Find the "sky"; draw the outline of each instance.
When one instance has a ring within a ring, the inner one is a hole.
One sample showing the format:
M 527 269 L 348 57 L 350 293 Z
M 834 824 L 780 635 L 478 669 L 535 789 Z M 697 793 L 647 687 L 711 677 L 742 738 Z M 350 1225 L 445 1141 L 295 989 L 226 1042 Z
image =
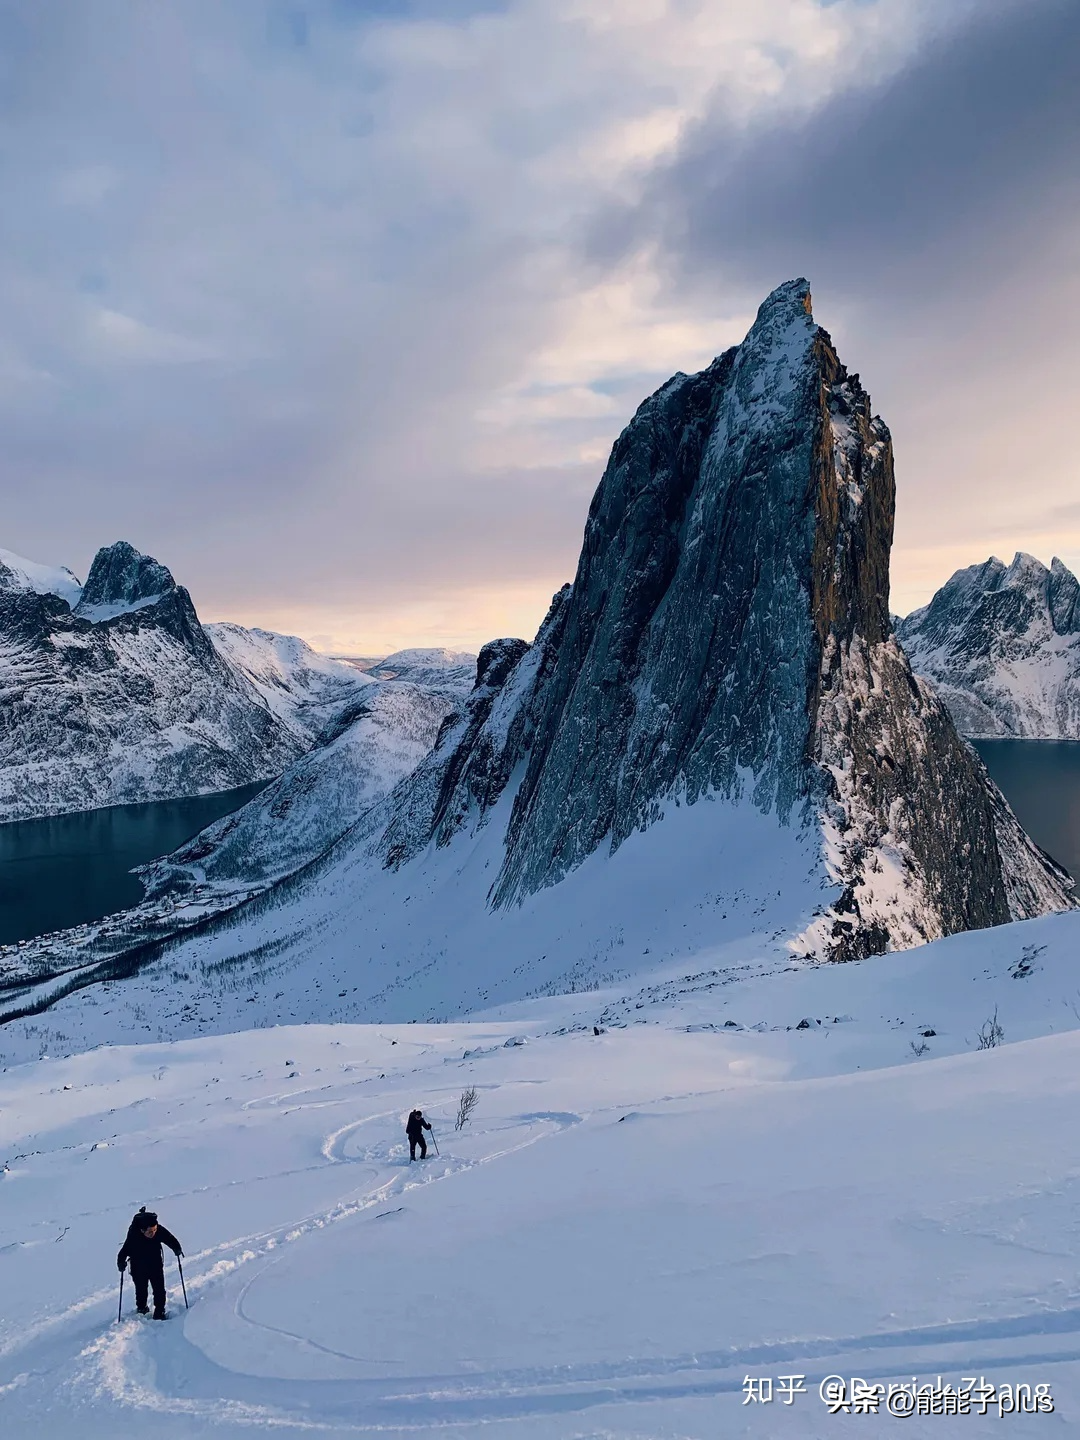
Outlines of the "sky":
M 97 546 L 123 538 L 163 561 L 191 591 L 201 615 L 297 633 L 323 649 L 372 656 L 417 643 L 474 650 L 495 635 L 533 635 L 554 590 L 573 574 L 588 505 L 613 441 L 642 399 L 676 370 L 694 371 L 744 335 L 764 294 L 796 274 L 810 278 L 816 313 L 894 433 L 898 490 L 892 605 L 900 614 L 925 601 L 956 567 L 1021 549 L 1080 568 L 1080 513 L 1075 422 L 1080 316 L 1080 8 L 1073 0 L 94 0 L 94 6 L 0 3 L 0 425 L 0 546 L 84 576 Z

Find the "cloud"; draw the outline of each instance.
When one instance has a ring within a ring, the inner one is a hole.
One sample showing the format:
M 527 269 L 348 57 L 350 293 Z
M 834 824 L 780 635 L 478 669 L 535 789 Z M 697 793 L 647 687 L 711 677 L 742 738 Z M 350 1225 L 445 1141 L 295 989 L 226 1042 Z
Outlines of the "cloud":
M 1069 0 L 987 5 L 951 34 L 927 37 L 905 66 L 877 83 L 843 90 L 796 124 L 787 115 L 765 126 L 738 127 L 721 105 L 686 134 L 677 156 L 656 175 L 638 216 L 662 236 L 673 264 L 758 291 L 777 275 L 803 265 L 855 294 L 878 291 L 913 276 L 937 294 L 970 287 L 972 268 L 981 276 L 1005 254 L 1027 254 L 1032 232 L 1064 212 L 1073 218 L 1080 188 L 1080 10 Z
M 862 372 L 897 441 L 899 494 L 893 601 L 902 609 L 919 601 L 955 565 L 981 559 L 988 538 L 1009 535 L 1024 549 L 1046 537 L 1045 515 L 1077 485 L 1073 441 L 1054 418 L 1072 406 L 1080 283 L 1074 262 L 1080 224 L 1080 9 L 1066 0 L 981 6 L 945 35 L 928 36 L 893 74 L 841 90 L 804 117 L 739 127 L 719 103 L 684 135 L 677 154 L 655 171 L 639 204 L 598 226 L 596 244 L 613 259 L 646 245 L 664 254 L 670 303 L 708 302 L 715 294 L 756 296 L 782 276 L 804 272 L 812 278 L 817 316 L 835 333 L 843 357 Z M 1064 551 L 1080 556 L 1080 525 L 1058 537 Z
M 149 326 L 131 316 L 103 307 L 96 307 L 90 319 L 91 340 L 108 356 L 132 363 L 165 364 L 186 364 L 211 361 L 217 358 L 216 350 L 193 339 Z
M 985 153 L 969 120 L 936 159 L 922 110 L 946 123 L 950 75 L 959 75 L 982 116 L 1013 26 L 1013 8 L 922 0 L 728 0 L 506 0 L 505 4 L 303 0 L 103 0 L 92 9 L 0 3 L 0 52 L 8 57 L 0 116 L 6 204 L 0 211 L 0 300 L 7 320 L 0 383 L 8 547 L 86 568 L 95 547 L 122 535 L 168 562 L 206 613 L 337 635 L 361 651 L 430 640 L 455 645 L 508 627 L 531 630 L 575 562 L 588 501 L 612 440 L 643 396 L 676 369 L 695 369 L 741 335 L 761 293 L 791 272 L 811 272 L 819 306 L 895 426 L 903 464 L 926 462 L 911 435 L 934 426 L 941 456 L 972 449 L 949 418 L 980 404 L 965 378 L 973 354 L 1005 341 L 1028 365 L 1050 322 L 1045 285 L 1017 319 L 1015 271 L 1060 245 L 1071 204 L 1063 166 L 1069 121 L 1062 42 L 1049 56 L 1052 95 L 1038 96 L 1028 76 L 1066 8 L 1037 1 L 1004 105 L 1027 136 L 1054 120 L 1066 137 L 1045 139 L 1031 178 L 992 115 Z M 966 345 L 949 347 L 948 310 L 980 274 L 985 298 L 1005 294 L 1006 315 L 983 313 Z M 913 513 L 929 513 L 942 468 L 930 464 Z M 1014 433 L 1043 422 L 1028 392 Z M 939 405 L 917 405 L 931 366 Z M 1036 465 L 1056 466 L 1044 436 Z M 1065 249 L 1044 275 L 1065 274 Z

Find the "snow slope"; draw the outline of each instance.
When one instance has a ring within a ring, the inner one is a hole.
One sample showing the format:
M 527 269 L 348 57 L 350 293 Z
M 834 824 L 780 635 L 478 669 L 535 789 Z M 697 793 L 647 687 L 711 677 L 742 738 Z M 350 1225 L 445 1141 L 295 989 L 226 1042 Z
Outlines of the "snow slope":
M 5 1440 L 74 1434 L 93 1440 L 152 1431 L 160 1436 L 359 1434 L 710 1440 L 719 1435 L 819 1439 L 845 1424 L 820 1401 L 818 1383 L 831 1374 L 888 1386 L 930 1382 L 1046 1385 L 1056 1408 L 1037 1422 L 1040 1434 L 1074 1434 L 1080 1412 L 1080 1232 L 1077 1228 L 1080 1003 L 1075 959 L 1080 917 L 1065 914 L 844 966 L 798 966 L 770 976 L 730 974 L 720 988 L 629 1011 L 630 1025 L 592 1034 L 618 992 L 541 999 L 465 1025 L 279 1028 L 170 1044 L 153 1043 L 19 1065 L 0 1073 L 0 1421 Z M 170 1266 L 172 1320 L 160 1327 L 132 1315 L 130 1285 L 119 1325 L 114 1255 L 131 1212 L 151 1204 L 186 1246 L 187 1312 Z M 999 1435 L 1003 1424 L 995 1404 L 985 1416 L 908 1418 L 905 1435 Z M 434 1120 L 441 1155 L 410 1167 L 401 1127 L 416 1103 Z M 805 1376 L 791 1403 L 744 1404 L 744 1380 Z M 461 1135 L 451 1128 L 459 1093 L 470 1083 L 479 1089 L 479 1109 Z M 996 1012 L 1006 1044 L 979 1052 L 976 1032 Z M 893 1433 L 888 1414 L 853 1421 L 862 1433 Z
M 66 566 L 53 567 L 27 560 L 0 547 L 0 589 L 29 590 L 37 594 L 50 594 L 61 598 L 72 607 L 78 604 L 82 594 L 82 587 L 76 576 Z
M 475 675 L 477 656 L 469 652 L 461 652 L 436 647 L 432 648 L 414 648 L 398 651 L 369 666 L 366 673 L 376 679 L 398 679 L 431 686 L 471 686 Z
M 960 732 L 976 738 L 1003 737 L 1080 740 L 1080 584 L 1057 556 L 1049 569 L 1034 557 L 1019 551 L 1008 566 L 994 556 L 980 565 L 957 571 L 926 605 L 898 623 L 898 634 L 916 671 L 930 680 L 949 708 Z
M 339 722 L 341 732 L 305 755 L 243 807 L 207 828 L 176 852 L 138 869 L 151 903 L 162 895 L 198 891 L 223 903 L 250 894 L 290 874 L 320 855 L 421 762 L 433 745 L 442 722 L 455 711 L 455 701 L 448 689 L 437 690 L 404 682 L 369 682 Z
M 297 637 L 221 622 L 204 626 L 217 652 L 239 673 L 249 681 L 281 723 L 309 745 L 324 736 L 326 730 L 338 728 L 343 714 L 355 704 L 362 689 L 373 682 L 369 677 L 343 661 L 319 654 Z

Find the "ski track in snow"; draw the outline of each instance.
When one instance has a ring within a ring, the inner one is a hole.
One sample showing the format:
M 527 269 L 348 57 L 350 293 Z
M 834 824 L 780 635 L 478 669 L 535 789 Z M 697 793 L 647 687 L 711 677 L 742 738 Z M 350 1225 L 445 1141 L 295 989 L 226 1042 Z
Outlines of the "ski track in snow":
M 370 1165 L 373 1161 L 397 1168 L 397 1173 L 357 1195 L 345 1197 L 326 1209 L 272 1229 L 241 1236 L 189 1256 L 185 1279 L 191 1305 L 213 1295 L 225 1279 L 261 1260 L 274 1265 L 281 1247 L 292 1245 L 316 1232 L 367 1211 L 376 1211 L 375 1221 L 401 1211 L 383 1209 L 415 1189 L 450 1180 L 481 1165 L 493 1163 L 581 1122 L 583 1117 L 571 1112 L 525 1114 L 509 1132 L 512 1136 L 527 1126 L 525 1136 L 470 1161 L 430 1156 L 414 1170 L 406 1159 L 407 1144 L 381 1140 L 354 1156 L 346 1153 L 349 1140 L 359 1131 L 393 1119 L 394 1134 L 400 1130 L 400 1105 L 351 1121 L 324 1135 L 319 1149 L 329 1165 Z M 189 1398 L 162 1387 L 154 1372 L 160 1337 L 143 1322 L 128 1318 L 80 1349 L 75 1373 L 68 1386 L 74 1392 L 105 1396 L 127 1409 L 194 1417 L 209 1421 L 305 1431 L 384 1429 L 385 1425 L 318 1421 L 258 1403 L 253 1394 L 265 1388 L 265 1381 L 218 1372 L 252 1395 Z M 0 1347 L 0 1357 L 23 1350 L 55 1331 L 72 1328 L 72 1323 L 115 1298 L 112 1291 L 99 1289 Z M 338 1087 L 329 1084 L 274 1093 L 246 1103 L 242 1109 L 275 1108 L 291 1113 L 350 1103 L 352 1095 L 285 1106 L 300 1096 L 324 1093 Z M 244 1283 L 232 1308 L 239 1321 L 255 1329 L 271 1331 L 303 1347 L 350 1359 L 363 1359 L 323 1346 L 308 1338 L 251 1318 L 243 1304 L 256 1276 Z M 27 1370 L 0 1384 L 0 1396 L 29 1383 L 35 1372 Z M 183 1338 L 168 1336 L 175 1350 L 198 1351 Z M 438 1398 L 440 1406 L 447 1397 L 446 1383 L 440 1380 Z M 163 1370 L 178 1373 L 175 1361 Z M 405 1409 L 416 1410 L 415 1395 Z M 365 1405 L 372 1396 L 366 1386 Z
M 0 1074 L 0 1202 L 0 1286 L 44 1263 L 63 1277 L 66 1249 L 112 1233 L 118 1206 L 161 1171 L 154 1205 L 183 1241 L 214 1240 L 184 1259 L 191 1308 L 164 1326 L 116 1315 L 117 1288 L 72 1285 L 110 1259 L 98 1251 L 53 1292 L 30 1290 L 25 1320 L 0 1305 L 0 1431 L 6 1440 L 126 1436 L 150 1421 L 164 1440 L 260 1430 L 283 1435 L 452 1432 L 556 1440 L 584 1437 L 826 1436 L 820 1401 L 764 1413 L 741 1408 L 746 1374 L 857 1375 L 869 1381 L 986 1374 L 1053 1383 L 1074 1399 L 1080 1351 L 1080 1156 L 1065 1125 L 1080 1093 L 1080 1044 L 1054 1031 L 1071 1012 L 1073 923 L 1038 922 L 1048 941 L 1022 972 L 1015 955 L 1033 955 L 1028 928 L 950 943 L 932 968 L 913 956 L 752 979 L 731 1003 L 756 1025 L 725 1033 L 684 1011 L 678 1029 L 650 1024 L 595 1036 L 566 1022 L 602 997 L 557 999 L 499 1019 L 435 1027 L 309 1027 L 94 1053 Z M 410 1166 L 402 1121 L 421 1097 L 445 1153 Z M 1032 1039 L 978 1056 L 962 1036 L 999 1002 L 1008 1037 Z M 596 1308 L 613 1264 L 637 1267 L 640 1239 L 661 1231 L 622 1294 Z M 480 1091 L 478 1119 L 457 1137 L 449 1127 L 464 1083 Z M 915 1023 L 932 1034 L 933 1060 L 913 1059 Z M 801 1032 L 792 1027 L 800 1014 L 839 1017 Z M 979 1437 L 1000 1423 L 969 1419 L 962 1433 Z M 693 1155 L 707 1131 L 720 1159 Z M 446 1236 L 448 1263 L 428 1281 Z M 845 1264 L 862 1280 L 846 1295 Z M 170 1303 L 183 1306 L 170 1268 Z M 415 1300 L 390 1295 L 398 1282 Z

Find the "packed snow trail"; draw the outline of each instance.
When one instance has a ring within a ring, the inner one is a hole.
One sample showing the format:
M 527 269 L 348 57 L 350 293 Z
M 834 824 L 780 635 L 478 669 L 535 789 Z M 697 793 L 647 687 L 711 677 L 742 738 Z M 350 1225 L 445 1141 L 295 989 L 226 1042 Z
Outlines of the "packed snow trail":
M 936 994 L 914 956 L 799 974 L 740 992 L 740 1005 L 847 994 L 852 1016 L 820 1027 L 718 1032 L 640 1025 L 599 1035 L 562 1025 L 582 996 L 553 1000 L 510 1018 L 455 1026 L 301 1027 L 86 1054 L 9 1069 L 0 1076 L 0 1423 L 5 1440 L 71 1435 L 112 1440 L 152 1428 L 163 1437 L 453 1432 L 464 1436 L 821 1437 L 835 1427 L 815 1389 L 828 1373 L 891 1381 L 984 1375 L 994 1383 L 1049 1383 L 1057 1409 L 1039 1420 L 1040 1434 L 1071 1430 L 1080 1411 L 1080 1148 L 1074 1124 L 1080 1081 L 1080 1033 L 1069 1031 L 977 1053 L 955 1020 L 986 997 L 939 964 Z M 163 1325 L 116 1312 L 115 1250 L 134 1208 L 151 1204 L 187 1248 L 188 1313 L 169 1263 L 172 1318 Z M 1006 1034 L 1031 1032 L 1057 987 L 1054 1024 L 1076 979 L 1062 960 L 1016 981 L 1005 970 L 998 1009 Z M 898 1022 L 903 964 L 912 990 L 905 1003 L 938 1019 L 937 1057 L 918 1057 Z M 908 1420 L 910 1435 L 997 1435 L 1002 1421 L 995 1414 Z M 418 1103 L 433 1121 L 444 1155 L 409 1165 L 403 1118 Z M 745 1377 L 807 1376 L 793 1404 L 744 1405 Z M 474 1121 L 455 1135 L 456 1100 L 467 1084 L 481 1094 Z M 867 999 L 876 984 L 887 1025 L 869 1019 Z M 858 1423 L 873 1434 L 892 1417 L 866 1415 Z

